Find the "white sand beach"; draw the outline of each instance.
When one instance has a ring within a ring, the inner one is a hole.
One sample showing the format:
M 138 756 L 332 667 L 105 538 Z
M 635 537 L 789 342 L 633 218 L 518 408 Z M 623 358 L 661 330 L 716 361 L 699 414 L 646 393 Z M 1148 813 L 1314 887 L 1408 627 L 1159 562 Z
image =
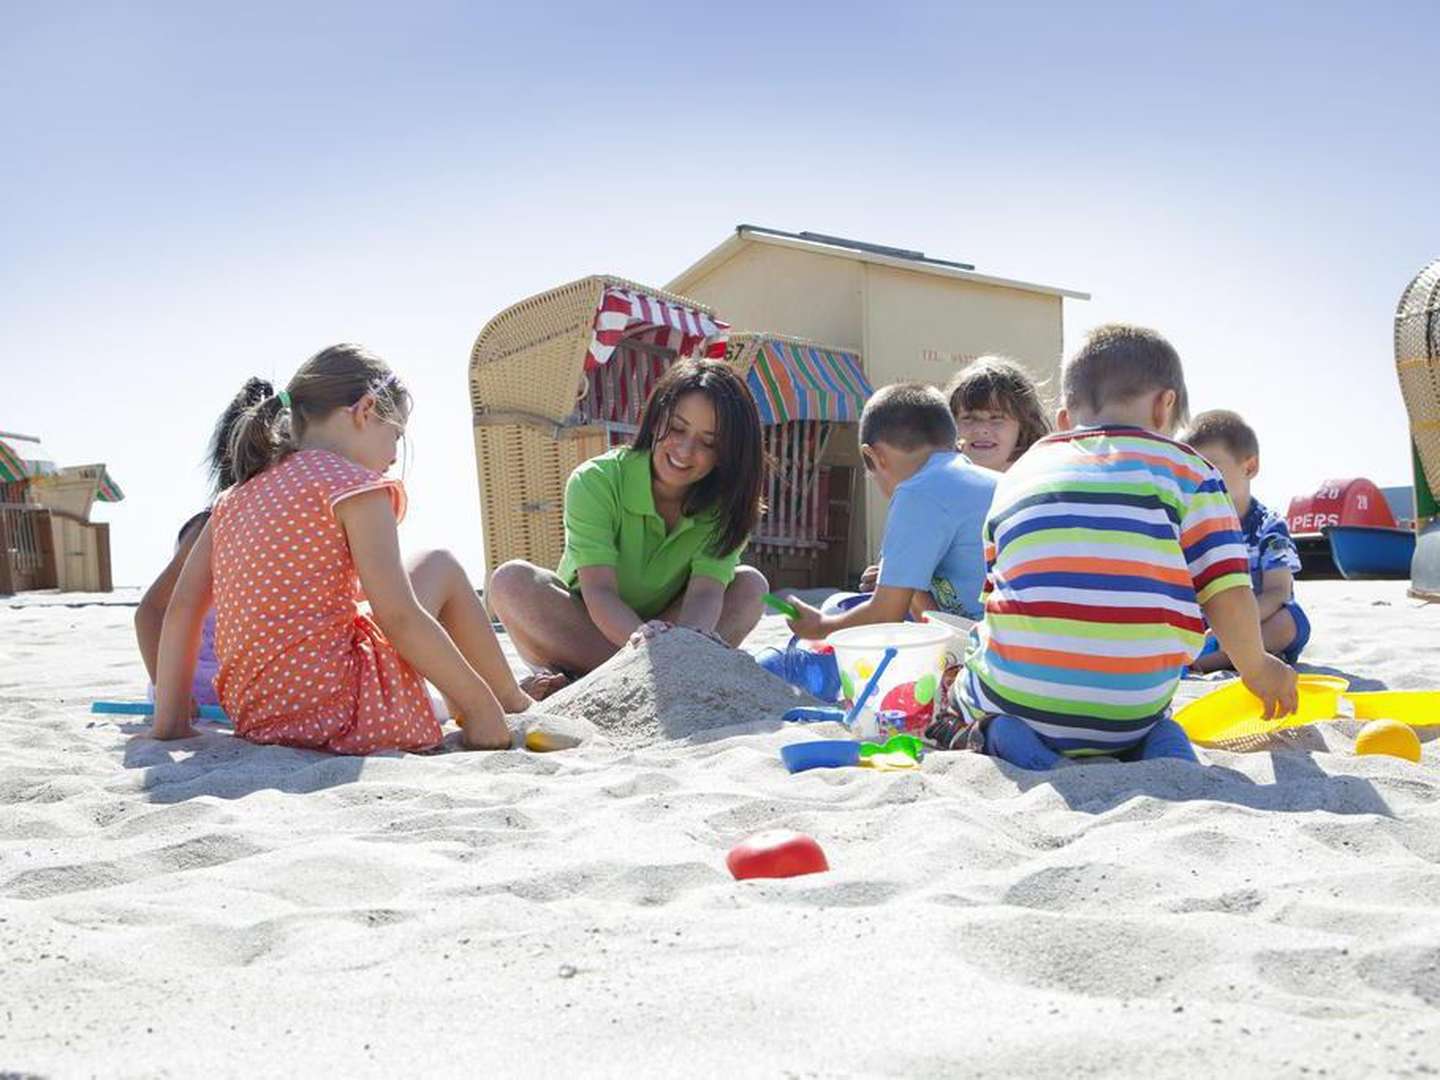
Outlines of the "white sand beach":
M 1034 775 L 974 754 L 930 754 L 919 771 L 828 770 L 787 775 L 777 754 L 784 743 L 834 731 L 760 729 L 621 749 L 596 742 L 573 751 L 350 758 L 242 743 L 214 726 L 194 741 L 160 744 L 137 736 L 143 726 L 88 713 L 94 698 L 143 698 L 144 678 L 131 633 L 133 593 L 98 598 L 40 595 L 0 601 L 0 1067 L 5 1076 L 556 1075 L 1355 1077 L 1420 1075 L 1440 1067 L 1440 745 L 1427 741 L 1422 762 L 1352 755 L 1353 721 L 1302 729 L 1273 750 L 1244 754 L 1201 751 L 1208 765 L 1095 763 Z M 1440 611 L 1406 599 L 1403 583 L 1301 582 L 1316 633 L 1304 668 L 1345 672 L 1360 689 L 1440 687 Z M 826 848 L 831 872 L 788 880 L 734 882 L 724 866 L 730 845 L 771 826 L 807 831 Z M 752 642 L 784 641 L 783 623 L 767 617 Z

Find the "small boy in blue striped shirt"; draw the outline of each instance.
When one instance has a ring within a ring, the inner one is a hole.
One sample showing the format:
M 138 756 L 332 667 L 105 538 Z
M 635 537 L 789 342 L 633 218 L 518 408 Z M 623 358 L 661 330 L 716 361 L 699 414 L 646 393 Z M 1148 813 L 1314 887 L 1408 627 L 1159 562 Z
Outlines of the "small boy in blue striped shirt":
M 1251 495 L 1250 487 L 1259 469 L 1259 448 L 1256 433 L 1237 413 L 1227 410 L 1214 410 L 1198 414 L 1179 437 L 1220 470 L 1237 513 L 1248 550 L 1251 576 L 1259 610 L 1264 648 L 1293 667 L 1312 634 L 1309 620 L 1294 597 L 1294 576 L 1301 568 L 1300 557 L 1283 518 Z M 1198 672 L 1211 672 L 1233 666 L 1211 633 L 1204 649 L 1192 667 Z

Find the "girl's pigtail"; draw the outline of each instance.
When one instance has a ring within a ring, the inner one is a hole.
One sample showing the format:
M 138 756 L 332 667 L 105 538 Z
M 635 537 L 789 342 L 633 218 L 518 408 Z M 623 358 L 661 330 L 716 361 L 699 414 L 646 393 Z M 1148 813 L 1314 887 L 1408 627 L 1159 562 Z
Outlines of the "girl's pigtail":
M 229 458 L 234 484 L 239 485 L 265 470 L 280 457 L 288 441 L 282 423 L 283 399 L 277 393 L 245 409 L 235 422 L 229 445 Z

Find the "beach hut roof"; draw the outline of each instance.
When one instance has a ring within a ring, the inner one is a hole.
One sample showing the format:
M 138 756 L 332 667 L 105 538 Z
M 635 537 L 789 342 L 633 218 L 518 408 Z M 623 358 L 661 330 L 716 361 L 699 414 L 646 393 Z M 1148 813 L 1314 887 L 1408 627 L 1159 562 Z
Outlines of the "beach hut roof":
M 940 276 L 969 282 L 1074 299 L 1090 300 L 1089 293 L 1061 287 L 977 273 L 972 264 L 930 257 L 921 252 L 807 231 L 796 233 L 748 224 L 739 224 L 732 235 L 674 278 L 666 287 L 671 291 L 685 293 L 707 274 L 733 257 L 750 244 L 765 244 Z

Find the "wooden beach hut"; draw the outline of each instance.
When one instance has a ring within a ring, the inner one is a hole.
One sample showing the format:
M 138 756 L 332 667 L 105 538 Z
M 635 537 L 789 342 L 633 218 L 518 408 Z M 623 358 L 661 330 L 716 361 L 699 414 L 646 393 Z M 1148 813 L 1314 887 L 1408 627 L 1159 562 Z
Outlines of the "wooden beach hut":
M 666 287 L 714 307 L 738 328 L 763 328 L 783 334 L 830 343 L 864 357 L 867 375 L 875 386 L 908 379 L 943 385 L 973 358 L 997 352 L 1020 360 L 1035 377 L 1055 385 L 1062 353 L 1063 301 L 1089 298 L 1087 292 L 980 273 L 972 264 L 930 257 L 921 252 L 809 232 L 794 233 L 742 224 L 734 233 L 674 278 Z M 877 492 L 858 486 L 857 497 L 866 503 L 863 515 L 856 513 L 847 575 L 856 573 L 875 556 L 883 530 L 885 507 Z
M 34 436 L 0 430 L 0 594 L 39 589 L 58 589 L 62 591 L 108 592 L 113 588 L 108 523 L 90 521 L 90 513 L 95 502 L 119 502 L 125 495 L 103 464 L 59 466 Z

